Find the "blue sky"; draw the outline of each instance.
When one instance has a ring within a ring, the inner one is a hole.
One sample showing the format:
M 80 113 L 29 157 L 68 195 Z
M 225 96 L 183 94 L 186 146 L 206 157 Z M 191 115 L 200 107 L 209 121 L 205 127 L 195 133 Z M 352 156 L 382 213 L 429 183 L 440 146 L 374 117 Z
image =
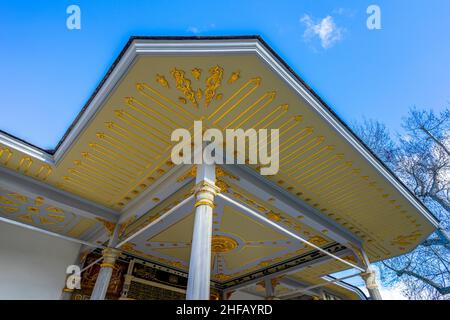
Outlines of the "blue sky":
M 440 110 L 450 101 L 450 39 L 448 33 L 450 29 L 450 0 L 423 1 L 384 0 L 332 1 L 323 0 L 285 1 L 174 1 L 72 1 L 1 1 L 0 6 L 0 80 L 1 104 L 0 129 L 24 139 L 43 148 L 54 148 L 131 35 L 229 35 L 260 34 L 318 94 L 347 122 L 367 117 L 383 121 L 393 130 L 399 130 L 401 119 L 412 105 Z M 382 29 L 369 31 L 366 26 L 366 8 L 371 4 L 377 4 L 381 9 Z M 66 26 L 66 9 L 71 3 L 81 7 L 81 30 L 68 30 Z

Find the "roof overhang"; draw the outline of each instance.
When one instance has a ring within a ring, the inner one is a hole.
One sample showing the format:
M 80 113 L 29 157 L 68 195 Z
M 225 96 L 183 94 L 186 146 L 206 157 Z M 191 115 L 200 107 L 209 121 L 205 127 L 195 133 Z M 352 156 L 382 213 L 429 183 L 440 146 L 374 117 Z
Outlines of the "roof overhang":
M 438 221 L 424 206 L 351 131 L 324 102 L 258 36 L 245 37 L 132 37 L 127 44 L 53 153 L 47 152 L 4 133 L 0 133 L 0 161 L 11 179 L 15 179 L 14 190 L 4 189 L 3 195 L 24 193 L 28 199 L 43 197 L 73 213 L 79 211 L 82 216 L 92 214 L 92 218 L 103 223 L 107 230 L 111 223 L 123 223 L 129 227 L 160 209 L 163 202 L 178 200 L 179 190 L 189 187 L 190 179 L 180 179 L 188 168 L 173 166 L 168 157 L 171 144 L 158 141 L 158 135 L 170 142 L 170 130 L 175 124 L 189 128 L 189 121 L 204 119 L 211 126 L 222 128 L 240 124 L 245 128 L 254 125 L 280 128 L 281 170 L 276 176 L 260 177 L 253 166 L 228 167 L 229 175 L 222 178 L 236 197 L 245 195 L 250 201 L 280 215 L 288 225 L 299 224 L 298 232 L 312 232 L 303 229 L 314 228 L 327 245 L 334 241 L 364 247 L 373 261 L 383 259 L 412 250 L 438 226 Z M 223 73 L 222 83 L 207 107 L 194 105 L 177 87 L 170 74 L 173 68 L 184 70 L 194 89 L 204 89 L 209 69 L 218 65 Z M 92 222 L 93 228 L 86 233 L 94 241 L 102 243 L 106 238 Z M 39 183 L 46 192 L 44 196 L 35 188 Z M 23 221 L 38 225 L 42 218 L 30 220 Z M 159 134 L 145 137 L 152 129 Z M 190 73 L 194 69 L 201 70 L 201 74 Z M 241 102 L 246 99 L 253 101 L 250 105 Z M 8 173 L 8 169 L 15 171 L 14 178 Z M 248 190 L 249 185 L 262 187 Z M 232 73 L 239 73 L 238 77 L 231 78 Z M 258 106 L 255 101 L 266 101 Z M 232 179 L 230 174 L 241 178 Z M 160 121 L 155 120 L 156 113 Z

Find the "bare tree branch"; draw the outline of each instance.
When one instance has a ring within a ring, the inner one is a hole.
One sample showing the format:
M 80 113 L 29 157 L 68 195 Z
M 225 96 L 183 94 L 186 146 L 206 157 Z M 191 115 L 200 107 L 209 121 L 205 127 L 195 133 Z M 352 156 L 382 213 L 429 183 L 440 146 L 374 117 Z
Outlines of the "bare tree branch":
M 420 129 L 429 137 L 440 147 L 446 152 L 449 157 L 450 155 L 450 150 L 440 141 L 428 130 L 423 126 L 421 126 Z
M 402 277 L 403 275 L 407 275 L 418 279 L 430 286 L 436 289 L 441 295 L 445 295 L 450 293 L 450 286 L 443 287 L 437 283 L 433 281 L 428 279 L 420 274 L 417 273 L 409 270 L 406 269 L 408 268 L 400 269 L 396 269 L 388 265 L 387 263 L 383 262 L 383 265 L 397 274 L 398 277 Z
M 366 120 L 361 124 L 354 124 L 355 131 L 360 137 L 399 177 L 432 212 L 439 217 L 442 227 L 411 252 L 382 262 L 381 267 L 381 275 L 385 284 L 394 284 L 400 281 L 404 286 L 403 293 L 411 299 L 447 299 L 450 292 L 450 250 L 450 241 L 447 231 L 450 227 L 450 109 L 437 114 L 432 111 L 412 109 L 403 122 L 403 126 L 408 135 L 399 136 L 398 141 L 392 140 L 389 133 L 384 125 L 372 120 Z

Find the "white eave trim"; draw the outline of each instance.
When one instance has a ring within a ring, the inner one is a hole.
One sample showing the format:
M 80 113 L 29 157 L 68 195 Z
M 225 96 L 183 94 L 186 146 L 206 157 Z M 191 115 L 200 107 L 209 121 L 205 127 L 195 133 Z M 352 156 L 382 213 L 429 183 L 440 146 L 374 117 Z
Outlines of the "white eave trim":
M 46 163 L 50 165 L 54 165 L 54 159 L 52 155 L 36 147 L 31 146 L 15 138 L 1 132 L 0 133 L 0 143 L 11 149 L 16 150 Z

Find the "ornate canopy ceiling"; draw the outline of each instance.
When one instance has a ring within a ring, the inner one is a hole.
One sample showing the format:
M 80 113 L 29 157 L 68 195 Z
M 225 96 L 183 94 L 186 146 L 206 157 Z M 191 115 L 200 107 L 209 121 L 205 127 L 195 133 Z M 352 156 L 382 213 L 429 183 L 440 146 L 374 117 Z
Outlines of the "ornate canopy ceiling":
M 205 128 L 271 128 L 280 130 L 280 172 L 259 182 L 270 186 L 292 201 L 308 209 L 309 216 L 292 210 L 277 198 L 249 188 L 248 180 L 234 174 L 234 167 L 218 179 L 218 184 L 229 196 L 323 247 L 335 244 L 339 233 L 323 226 L 332 225 L 364 246 L 371 259 L 379 260 L 409 251 L 432 232 L 436 221 L 423 206 L 359 141 L 324 104 L 260 39 L 251 38 L 171 39 L 133 38 L 127 45 L 64 138 L 53 155 L 5 134 L 0 138 L 0 165 L 16 179 L 26 176 L 30 183 L 1 183 L 0 215 L 69 236 L 103 243 L 116 222 L 123 224 L 121 236 L 130 235 L 169 207 L 181 202 L 191 193 L 193 168 L 178 169 L 170 160 L 170 134 L 177 128 L 192 128 L 194 120 L 202 120 Z M 223 282 L 296 257 L 311 251 L 303 245 L 248 217 L 223 201 L 218 201 L 214 214 L 213 262 L 214 279 Z M 161 223 L 152 236 L 145 232 L 124 245 L 123 249 L 186 271 L 190 249 L 193 204 L 183 206 L 182 219 L 165 224 Z M 61 198 L 69 198 L 62 209 L 56 205 Z M 39 187 L 52 189 L 45 194 L 39 194 Z M 248 170 L 258 173 L 258 167 L 247 165 Z M 317 219 L 326 224 L 313 224 Z M 327 274 L 345 266 L 333 268 Z M 34 183 L 34 188 L 29 190 L 27 186 Z
M 45 230 L 66 235 L 72 237 L 87 240 L 103 229 L 103 225 L 98 220 L 81 216 L 70 211 L 67 211 L 46 201 L 46 199 L 40 196 L 35 197 L 31 197 L 15 192 L 0 188 L 0 208 L 1 216 L 8 219 L 44 229 Z
M 222 283 L 226 283 L 233 279 L 267 268 L 313 251 L 310 247 L 295 240 L 263 223 L 254 219 L 222 200 L 217 199 L 213 215 L 212 266 L 213 280 Z M 176 218 L 169 218 L 124 244 L 123 248 L 132 254 L 169 265 L 187 272 L 189 265 L 190 249 L 194 219 L 193 208 L 193 201 L 184 204 L 180 209 Z M 299 217 L 294 217 L 285 213 L 280 213 L 269 203 L 272 201 L 257 200 L 248 193 L 238 187 L 239 178 L 231 175 L 218 178 L 218 185 L 222 186 L 222 191 L 237 200 L 243 201 L 265 213 L 269 219 L 292 229 L 306 237 L 311 242 L 322 247 L 330 247 L 337 244 L 324 234 L 301 223 Z M 194 184 L 190 183 L 144 215 L 137 221 L 124 228 L 120 239 L 125 239 L 158 218 L 190 196 Z M 185 174 L 181 179 L 188 179 Z

